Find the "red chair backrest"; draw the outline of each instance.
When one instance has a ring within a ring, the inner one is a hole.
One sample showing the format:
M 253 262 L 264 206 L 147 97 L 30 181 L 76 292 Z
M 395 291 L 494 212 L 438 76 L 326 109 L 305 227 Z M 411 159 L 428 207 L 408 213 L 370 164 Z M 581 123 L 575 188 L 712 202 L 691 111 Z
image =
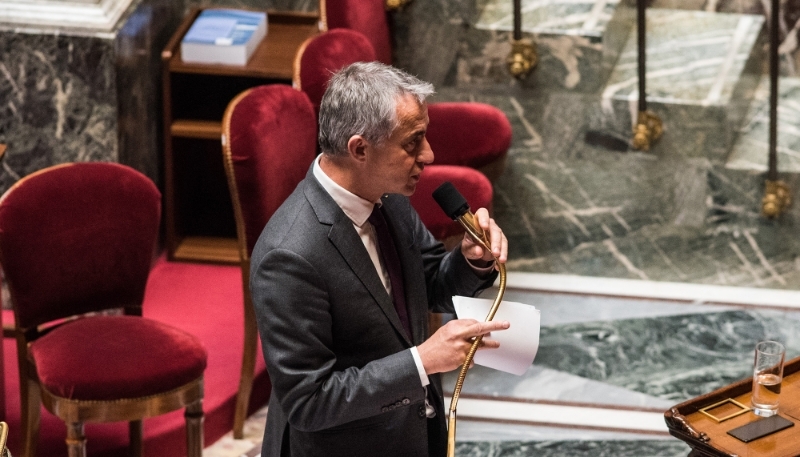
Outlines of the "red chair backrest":
M 161 194 L 151 180 L 132 168 L 118 164 L 94 162 L 54 166 L 29 175 L 9 190 L 0 201 L 0 261 L 12 292 L 17 328 L 27 328 L 74 315 L 120 307 L 141 305 L 158 235 L 161 205 Z
M 393 61 L 392 42 L 387 15 L 384 4 L 384 0 L 326 0 L 326 15 L 329 29 L 345 28 L 357 31 L 363 34 L 373 46 L 377 60 L 390 66 Z
M 225 160 L 231 160 L 226 165 L 229 181 L 235 183 L 234 210 L 241 219 L 246 243 L 246 259 L 248 259 L 259 236 L 269 219 L 305 176 L 316 154 L 316 117 L 308 97 L 302 92 L 285 85 L 274 84 L 255 87 L 241 94 L 230 103 L 225 113 L 223 130 L 227 137 Z
M 300 58 L 299 72 L 300 76 L 300 87 L 308 96 L 314 107 L 316 113 L 318 113 L 321 100 L 324 94 L 331 76 L 335 72 L 348 65 L 357 62 L 368 62 L 376 60 L 375 52 L 372 46 L 365 36 L 359 32 L 346 29 L 334 29 L 316 36 L 308 42 Z

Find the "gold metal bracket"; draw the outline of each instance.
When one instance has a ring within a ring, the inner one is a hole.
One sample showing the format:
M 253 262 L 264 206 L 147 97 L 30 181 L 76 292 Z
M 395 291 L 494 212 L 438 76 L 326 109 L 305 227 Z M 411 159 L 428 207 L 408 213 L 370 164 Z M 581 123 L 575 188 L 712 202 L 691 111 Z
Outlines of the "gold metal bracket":
M 729 398 L 700 409 L 699 412 L 707 416 L 718 423 L 720 423 L 724 421 L 748 412 L 751 411 L 751 408 L 731 398 Z M 738 410 L 726 416 L 720 418 L 710 413 L 709 411 L 722 406 L 726 404 L 732 404 L 739 408 Z
M 767 179 L 765 182 L 765 192 L 762 201 L 762 214 L 766 217 L 772 219 L 777 217 L 784 213 L 791 205 L 792 201 L 791 192 L 787 184 L 780 180 L 771 180 Z
M 637 119 L 637 123 L 633 130 L 633 136 L 632 145 L 634 149 L 645 151 L 649 151 L 650 147 L 663 135 L 663 124 L 661 119 L 654 113 L 650 111 L 639 111 Z
M 392 11 L 400 9 L 412 1 L 413 0 L 385 0 L 385 7 L 386 11 Z
M 517 40 L 513 39 L 511 41 L 512 47 L 511 51 L 506 61 L 509 73 L 517 79 L 524 79 L 536 65 L 538 61 L 537 49 L 535 43 L 528 39 L 521 39 Z

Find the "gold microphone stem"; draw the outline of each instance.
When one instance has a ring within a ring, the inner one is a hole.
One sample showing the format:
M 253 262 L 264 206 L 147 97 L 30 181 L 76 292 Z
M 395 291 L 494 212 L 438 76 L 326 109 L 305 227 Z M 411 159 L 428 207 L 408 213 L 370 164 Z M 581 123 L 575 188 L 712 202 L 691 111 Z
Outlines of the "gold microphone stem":
M 468 370 L 473 360 L 475 354 L 482 340 L 483 335 L 479 335 L 475 339 L 470 348 L 460 371 L 451 400 L 448 434 L 447 457 L 455 457 L 456 414 L 457 404 L 463 384 Z M 458 220 L 465 229 L 476 242 L 491 253 L 491 248 L 484 232 L 476 222 L 470 212 L 458 218 Z M 491 321 L 494 317 L 503 297 L 506 286 L 506 271 L 505 264 L 499 262 L 498 258 L 492 254 L 499 269 L 500 281 L 497 295 L 487 316 L 486 322 Z

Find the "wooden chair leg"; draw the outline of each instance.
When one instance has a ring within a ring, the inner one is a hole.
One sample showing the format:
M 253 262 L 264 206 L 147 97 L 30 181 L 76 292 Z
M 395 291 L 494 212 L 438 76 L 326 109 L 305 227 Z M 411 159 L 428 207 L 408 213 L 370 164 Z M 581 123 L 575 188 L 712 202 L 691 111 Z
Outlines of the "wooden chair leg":
M 37 448 L 38 435 L 40 422 L 41 394 L 40 388 L 37 382 L 28 378 L 22 369 L 20 374 L 21 380 L 21 411 L 22 415 L 21 420 L 23 443 L 22 455 L 25 457 L 35 457 Z
M 185 414 L 187 434 L 187 457 L 201 457 L 204 443 L 203 430 L 204 413 L 202 406 L 202 399 L 187 406 L 185 410 Z
M 68 451 L 68 457 L 86 457 L 86 440 L 84 432 L 84 424 L 81 422 L 67 423 L 67 436 L 66 440 Z
M 131 457 L 144 457 L 143 448 L 143 421 L 141 420 L 129 421 L 129 453 Z
M 255 313 L 249 292 L 246 288 L 245 293 L 244 346 L 239 386 L 234 416 L 233 435 L 235 439 L 243 439 L 243 435 L 244 423 L 247 417 L 249 404 L 255 373 L 255 362 L 257 346 L 257 329 Z

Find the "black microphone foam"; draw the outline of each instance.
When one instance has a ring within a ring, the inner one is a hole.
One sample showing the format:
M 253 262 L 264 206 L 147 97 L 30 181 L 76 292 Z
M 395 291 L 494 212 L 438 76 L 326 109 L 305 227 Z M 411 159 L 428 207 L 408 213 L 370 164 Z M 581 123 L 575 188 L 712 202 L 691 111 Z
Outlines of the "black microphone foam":
M 445 213 L 449 217 L 455 220 L 469 211 L 469 206 L 466 200 L 456 188 L 448 181 L 440 185 L 432 194 L 433 197 Z

